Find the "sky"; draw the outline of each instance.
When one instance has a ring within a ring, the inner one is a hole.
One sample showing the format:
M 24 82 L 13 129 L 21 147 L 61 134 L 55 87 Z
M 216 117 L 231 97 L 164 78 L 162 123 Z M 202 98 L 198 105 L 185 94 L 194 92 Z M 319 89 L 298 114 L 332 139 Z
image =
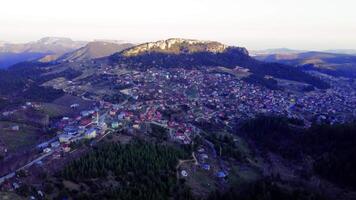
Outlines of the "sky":
M 0 41 L 17 42 L 26 42 L 36 40 L 42 37 L 50 36 L 69 37 L 76 40 L 111 39 L 116 40 L 123 40 L 137 43 L 172 38 L 182 38 L 212 40 L 231 45 L 243 46 L 249 49 L 288 48 L 310 50 L 341 49 L 356 49 L 356 0 L 350 0 L 130 0 L 124 1 L 118 0 L 0 0 Z

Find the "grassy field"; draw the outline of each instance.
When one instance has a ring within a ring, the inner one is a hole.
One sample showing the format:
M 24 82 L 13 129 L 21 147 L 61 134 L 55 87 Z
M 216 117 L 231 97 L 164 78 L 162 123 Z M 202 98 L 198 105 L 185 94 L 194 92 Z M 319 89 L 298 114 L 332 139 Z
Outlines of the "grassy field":
M 243 184 L 253 182 L 257 180 L 261 177 L 261 174 L 255 169 L 251 167 L 247 166 L 234 166 L 231 171 L 231 174 L 227 177 L 229 177 L 229 182 L 235 184 Z
M 70 105 L 75 104 L 79 104 L 79 108 L 78 106 L 77 110 L 82 110 L 87 109 L 91 106 L 93 102 L 87 101 L 82 99 L 82 98 L 70 95 L 65 95 L 61 97 L 52 102 L 54 104 L 59 105 L 57 106 L 62 106 L 70 109 Z
M 241 79 L 247 77 L 252 74 L 249 72 L 237 71 L 224 67 L 218 67 L 213 69 L 210 71 L 215 72 L 219 73 L 219 72 L 223 73 L 227 73 L 232 75 L 239 79 Z
M 197 196 L 204 197 L 205 197 L 209 194 L 217 189 L 216 182 L 216 180 L 214 176 L 211 171 L 206 171 L 196 166 L 195 166 L 191 163 L 186 163 L 181 166 L 179 172 L 184 169 L 188 172 L 188 176 L 183 178 L 186 180 L 186 184 L 192 189 L 192 193 Z
M 23 200 L 26 198 L 21 197 L 14 193 L 6 192 L 0 192 L 0 200 Z
M 50 117 L 55 117 L 64 116 L 72 111 L 71 110 L 69 107 L 63 106 L 57 104 L 49 103 L 44 103 L 43 105 L 42 103 L 40 110 L 44 113 L 48 115 Z
M 42 126 L 47 124 L 48 123 L 48 119 L 46 114 L 32 108 L 27 108 L 29 109 L 20 109 L 18 110 L 5 121 L 8 121 L 15 122 L 19 123 L 28 124 L 35 126 Z
M 20 150 L 23 150 L 29 147 L 36 145 L 38 140 L 43 134 L 38 128 L 33 127 L 23 124 L 8 122 L 6 122 L 0 121 L 0 140 L 2 144 L 4 144 L 10 153 L 13 152 Z M 19 125 L 20 128 L 19 131 L 14 131 L 10 130 L 10 127 L 14 125 Z

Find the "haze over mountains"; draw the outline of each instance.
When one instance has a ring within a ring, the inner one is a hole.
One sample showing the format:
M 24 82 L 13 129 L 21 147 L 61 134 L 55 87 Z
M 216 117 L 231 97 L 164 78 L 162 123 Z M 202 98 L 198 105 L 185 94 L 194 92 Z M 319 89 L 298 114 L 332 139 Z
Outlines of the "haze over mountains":
M 41 58 L 48 55 L 61 55 L 79 48 L 85 45 L 88 42 L 82 41 L 74 41 L 68 38 L 56 37 L 46 37 L 36 41 L 27 43 L 17 44 L 3 42 L 0 46 L 0 68 L 5 68 L 10 66 L 19 62 L 34 60 Z
M 39 53 L 58 53 L 58 54 L 67 52 L 81 47 L 85 45 L 88 42 L 82 41 L 74 41 L 68 38 L 56 37 L 46 37 L 36 41 L 25 43 L 18 43 L 20 44 L 12 43 L 8 43 L 4 42 L 0 47 L 0 52 L 5 53 L 7 52 L 12 53 L 36 52 Z
M 266 62 L 271 62 L 280 63 L 303 68 L 305 70 L 314 70 L 336 76 L 352 77 L 356 77 L 356 55 L 352 55 L 352 50 L 328 50 L 328 52 L 308 51 L 302 51 L 286 49 L 277 49 L 275 50 L 271 50 L 255 52 L 254 58 Z M 333 52 L 344 52 L 345 54 L 338 53 L 330 53 Z M 345 53 L 348 52 L 349 54 Z
M 92 59 L 101 57 L 108 56 L 116 52 L 132 46 L 134 45 L 128 43 L 124 43 L 120 41 L 108 40 L 100 40 L 92 42 L 82 41 L 74 41 L 68 38 L 54 37 L 46 37 L 36 41 L 27 43 L 19 44 L 15 44 L 4 42 L 0 42 L 0 68 L 6 68 L 17 63 L 27 61 L 37 60 L 41 62 L 51 62 L 57 60 L 61 62 L 72 61 L 78 61 L 84 59 Z

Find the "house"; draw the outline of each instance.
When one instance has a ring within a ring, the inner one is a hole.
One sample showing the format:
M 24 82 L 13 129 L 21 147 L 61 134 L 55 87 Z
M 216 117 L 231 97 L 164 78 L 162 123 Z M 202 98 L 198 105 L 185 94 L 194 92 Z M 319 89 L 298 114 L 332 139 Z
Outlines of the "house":
M 72 136 L 67 134 L 60 134 L 58 138 L 60 143 L 69 143 L 71 138 L 72 138 Z
M 80 127 L 85 127 L 92 123 L 92 119 L 86 118 L 82 119 L 81 119 L 80 123 Z
M 38 149 L 42 149 L 48 147 L 49 145 L 49 143 L 48 142 L 44 142 L 38 145 L 37 146 Z
M 111 126 L 113 129 L 117 129 L 119 127 L 119 123 L 117 122 L 113 122 L 112 121 Z
M 200 153 L 202 153 L 206 150 L 203 148 L 199 148 L 198 151 Z
M 19 125 L 15 125 L 11 127 L 11 130 L 14 131 L 19 131 L 20 128 Z
M 12 184 L 14 189 L 16 190 L 16 189 L 20 188 L 20 185 L 17 183 L 15 182 Z
M 70 151 L 72 149 L 67 145 L 62 147 L 64 152 L 66 152 L 66 153 Z
M 139 129 L 140 127 L 140 125 L 138 124 L 134 124 L 133 127 L 135 129 Z
M 112 116 L 116 115 L 116 110 L 110 110 L 109 114 Z
M 80 115 L 81 113 L 81 116 L 86 117 L 88 117 L 90 115 L 90 111 L 81 111 Z
M 100 122 L 99 127 L 104 131 L 108 128 L 107 124 L 104 122 Z
M 51 152 L 51 149 L 50 148 L 46 148 L 42 151 L 45 153 L 47 153 Z
M 79 105 L 80 104 L 76 103 L 69 106 L 73 109 L 79 107 Z
M 56 148 L 60 146 L 60 142 L 56 141 L 57 142 L 52 142 L 51 145 L 52 148 Z
M 215 175 L 219 178 L 224 178 L 228 175 L 223 171 L 220 171 Z
M 181 131 L 177 131 L 175 134 L 176 139 L 180 140 L 184 140 L 185 138 L 185 136 Z
M 122 113 L 118 114 L 117 118 L 119 119 L 117 120 L 123 120 L 125 116 L 125 113 L 124 112 L 120 112 Z
M 208 164 L 203 164 L 201 167 L 205 170 L 210 170 L 210 165 Z
M 90 129 L 85 132 L 85 137 L 86 139 L 90 139 L 95 138 L 97 134 L 97 130 L 94 128 L 92 128 Z
M 208 159 L 210 157 L 206 154 L 204 153 L 200 155 L 201 159 Z

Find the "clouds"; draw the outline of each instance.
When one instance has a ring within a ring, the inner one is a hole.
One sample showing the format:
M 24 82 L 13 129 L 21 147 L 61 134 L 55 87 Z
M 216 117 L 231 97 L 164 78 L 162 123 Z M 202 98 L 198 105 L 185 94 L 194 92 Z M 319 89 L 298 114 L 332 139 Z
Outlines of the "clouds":
M 132 0 L 128 1 L 106 0 L 97 1 L 89 0 L 63 0 L 59 1 L 37 0 L 13 0 L 0 3 L 0 12 L 1 40 L 9 40 L 24 41 L 36 39 L 43 36 L 65 36 L 77 39 L 86 39 L 103 38 L 139 41 L 161 39 L 169 37 L 182 37 L 207 39 L 223 41 L 230 44 L 243 45 L 249 48 L 264 48 L 285 46 L 295 48 L 356 48 L 356 37 L 353 36 L 356 31 L 356 13 L 352 11 L 356 4 L 351 0 L 326 1 L 322 0 L 252 0 L 248 1 L 242 0 L 150 0 Z

